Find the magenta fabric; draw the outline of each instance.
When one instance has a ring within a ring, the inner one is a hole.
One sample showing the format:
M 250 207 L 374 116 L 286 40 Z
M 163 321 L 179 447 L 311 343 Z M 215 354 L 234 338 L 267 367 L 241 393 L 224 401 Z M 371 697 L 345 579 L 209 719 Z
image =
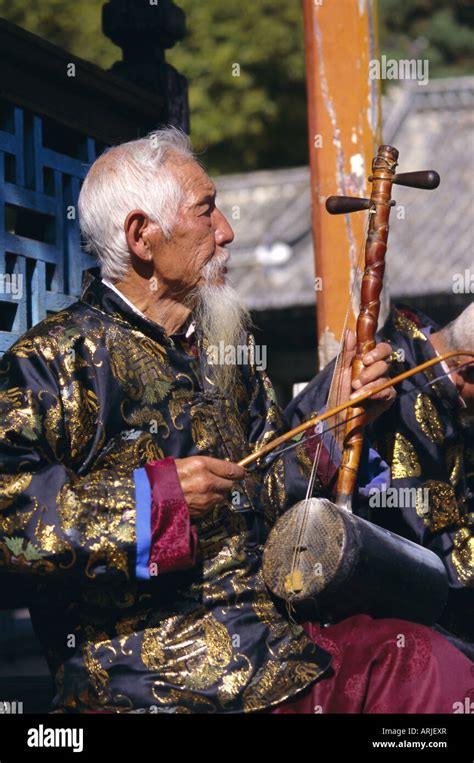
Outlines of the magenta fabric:
M 317 474 L 321 482 L 326 486 L 331 486 L 336 475 L 337 475 L 341 458 L 340 451 L 337 454 L 331 447 L 331 441 L 328 441 L 327 434 L 322 437 L 315 437 L 317 425 L 305 430 L 302 443 L 309 458 L 314 462 L 317 448 L 319 450 Z
M 269 712 L 280 714 L 349 713 L 453 713 L 466 704 L 466 697 L 474 701 L 474 666 L 468 658 L 437 633 L 427 627 L 398 619 L 373 619 L 366 615 L 357 615 L 325 628 L 315 623 L 307 623 L 303 626 L 313 640 L 333 656 L 332 668 L 313 685 L 309 691 Z
M 191 524 L 189 510 L 180 484 L 175 462 L 172 457 L 147 463 L 145 467 L 152 491 L 151 530 L 151 543 L 149 563 L 157 563 L 158 574 L 173 572 L 193 567 L 196 560 L 197 536 L 196 527 Z

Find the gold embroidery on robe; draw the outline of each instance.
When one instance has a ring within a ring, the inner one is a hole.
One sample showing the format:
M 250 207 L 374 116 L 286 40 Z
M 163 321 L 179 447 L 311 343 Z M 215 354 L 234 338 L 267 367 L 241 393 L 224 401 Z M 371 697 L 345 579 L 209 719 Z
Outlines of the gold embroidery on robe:
M 310 479 L 311 471 L 312 473 L 313 460 L 310 456 L 305 446 L 305 441 L 302 441 L 295 449 L 295 458 L 299 468 L 302 475 L 306 480 Z
M 31 482 L 32 478 L 32 473 L 22 473 L 13 475 L 4 474 L 0 475 L 0 510 L 7 508 L 15 501 L 17 497 L 27 489 Z M 24 511 L 15 513 L 10 517 L 8 513 L 0 514 L 0 531 L 6 534 L 10 534 L 15 529 L 23 529 L 34 510 L 28 511 Z
M 98 541 L 90 546 L 90 551 L 85 570 L 86 577 L 92 579 L 96 577 L 96 573 L 92 567 L 104 564 L 109 567 L 123 572 L 125 577 L 129 577 L 127 554 L 123 549 L 119 549 L 116 543 L 113 543 L 105 537 L 101 537 Z
M 154 637 L 158 643 L 158 638 L 163 639 L 164 651 L 163 655 L 157 645 L 152 646 L 150 638 L 146 633 L 141 655 L 146 665 L 158 671 L 172 683 L 190 690 L 198 691 L 209 688 L 221 679 L 233 658 L 231 637 L 225 625 L 217 620 L 212 613 L 201 606 L 197 606 L 188 615 L 166 618 L 156 630 Z M 172 648 L 166 646 L 166 643 L 172 643 Z
M 414 339 L 419 339 L 423 341 L 427 340 L 425 335 L 416 325 L 413 321 L 403 314 L 396 311 L 393 323 L 395 329 L 401 333 L 409 336 Z
M 434 443 L 442 443 L 445 436 L 444 427 L 443 423 L 435 406 L 429 396 L 424 393 L 419 393 L 414 404 L 415 417 L 423 433 Z
M 238 696 L 241 690 L 248 682 L 253 671 L 252 665 L 249 659 L 242 653 L 236 653 L 234 662 L 244 662 L 246 667 L 235 669 L 231 669 L 231 671 L 222 677 L 221 684 L 218 689 L 217 694 L 219 702 L 224 708 Z
M 71 444 L 70 449 L 71 458 L 75 459 L 83 453 L 98 429 L 102 430 L 98 421 L 99 406 L 97 398 L 94 392 L 76 381 L 72 381 L 61 390 L 64 410 L 66 417 L 66 426 L 68 430 Z
M 47 408 L 43 422 L 45 436 L 49 446 L 54 456 L 58 461 L 62 460 L 64 454 L 60 452 L 59 445 L 62 422 L 62 410 L 60 400 L 54 396 L 47 392 L 47 399 L 53 399 L 53 403 Z M 43 396 L 41 393 L 39 397 L 40 402 Z
M 188 661 L 189 674 L 185 678 L 185 683 L 188 688 L 201 689 L 208 688 L 222 677 L 232 658 L 232 645 L 230 635 L 225 625 L 221 623 L 212 615 L 206 615 L 202 622 L 202 637 L 197 639 L 195 643 L 201 653 L 193 655 Z
M 97 699 L 102 703 L 107 701 L 110 696 L 109 675 L 98 659 L 92 654 L 95 649 L 95 644 L 88 642 L 83 646 L 84 662 L 85 669 L 88 675 L 91 686 L 96 694 Z
M 151 434 L 144 432 L 132 432 L 127 434 L 123 434 L 109 443 L 96 462 L 96 466 L 112 469 L 125 474 L 130 473 L 135 469 L 141 468 L 148 462 L 163 459 L 164 457 L 163 451 Z
M 289 696 L 288 687 L 292 682 L 309 681 L 321 675 L 322 669 L 313 663 L 300 660 L 297 664 L 291 663 L 281 663 L 269 660 L 260 668 L 243 694 L 243 702 L 244 712 L 254 712 L 271 703 L 282 702 Z
M 232 605 L 236 608 L 242 607 L 238 599 L 251 591 L 251 584 L 249 580 L 249 572 L 248 567 L 239 567 L 233 574 L 228 577 L 228 581 L 235 595 L 235 599 Z M 226 610 L 223 606 L 223 611 L 228 611 L 228 607 Z M 243 552 L 241 552 L 242 558 L 243 556 Z M 229 598 L 227 597 L 227 603 Z
M 159 434 L 163 439 L 167 439 L 170 433 L 170 429 L 161 412 L 156 407 L 142 406 L 141 404 L 132 402 L 128 400 L 123 400 L 120 406 L 120 411 L 123 418 L 129 425 L 138 428 L 147 428 L 153 434 Z
M 412 477 L 419 477 L 421 474 L 421 468 L 419 463 L 414 445 L 406 438 L 398 432 L 394 435 L 393 446 L 393 453 L 391 463 L 392 479 L 404 479 Z
M 283 419 L 280 411 L 276 405 L 271 405 L 267 411 L 266 421 L 269 425 L 269 427 L 261 437 L 253 444 L 252 453 L 262 447 L 282 433 L 283 429 Z
M 197 406 L 191 406 L 191 426 L 192 438 L 198 450 L 205 451 L 209 451 L 214 440 L 215 435 L 211 434 L 210 429 L 212 425 L 213 428 L 212 419 L 212 406 L 205 407 Z
M 39 327 L 35 327 L 14 343 L 14 352 L 17 357 L 26 358 L 39 354 L 49 361 L 55 360 L 59 355 L 64 355 L 70 351 L 74 338 L 81 336 L 81 330 L 68 310 L 48 317 L 41 322 L 41 335 L 34 334 Z
M 162 706 L 169 706 L 173 708 L 173 712 L 180 714 L 189 714 L 196 711 L 197 708 L 202 711 L 206 710 L 215 712 L 217 709 L 216 705 L 211 700 L 204 696 L 195 694 L 194 692 L 183 689 L 170 689 L 162 682 L 156 681 L 153 683 L 152 694 L 157 703 Z M 167 692 L 165 697 L 160 696 L 157 690 L 160 686 Z M 195 709 L 191 710 L 183 705 L 187 700 Z
M 425 518 L 425 522 L 433 532 L 437 532 L 443 529 L 461 521 L 460 514 L 454 490 L 452 486 L 445 482 L 433 480 L 428 480 L 423 485 L 423 490 L 417 490 L 417 513 Z M 428 495 L 429 511 L 427 515 L 426 511 L 426 507 L 422 508 L 419 504 L 425 491 Z
M 246 558 L 245 544 L 246 538 L 246 524 L 242 516 L 232 511 L 226 505 L 214 509 L 198 521 L 198 554 L 204 565 L 204 579 L 213 579 L 217 582 L 220 577 L 236 569 Z
M 128 330 L 123 331 L 117 327 L 113 327 L 106 333 L 106 345 L 109 355 L 112 373 L 122 386 L 127 396 L 135 401 L 140 401 L 140 405 L 153 405 L 163 400 L 168 394 L 173 386 L 174 379 L 170 372 L 169 364 L 164 349 L 156 343 L 144 336 L 139 332 Z
M 168 402 L 168 408 L 173 426 L 177 430 L 183 430 L 183 424 L 179 424 L 178 421 L 179 417 L 186 412 L 195 395 L 195 394 L 192 390 L 180 389 L 178 390 L 174 390 L 171 395 Z
M 474 538 L 471 530 L 467 527 L 462 527 L 453 535 L 453 542 L 454 548 L 451 555 L 453 565 L 459 580 L 467 587 L 474 587 Z
M 135 543 L 135 530 L 134 513 L 130 511 L 134 506 L 134 484 L 132 478 L 123 476 L 117 477 L 106 469 L 75 481 L 73 490 L 67 482 L 60 491 L 57 498 L 58 514 L 61 520 L 61 528 L 64 533 L 73 533 L 80 538 L 80 542 L 91 550 L 85 574 L 89 577 L 95 577 L 93 566 L 102 560 L 106 560 L 110 566 L 120 570 L 128 577 L 128 568 L 126 551 L 118 547 L 119 543 Z M 105 488 L 105 475 L 117 478 L 107 480 L 108 489 Z M 110 540 L 115 537 L 115 542 Z
M 447 467 L 450 475 L 450 483 L 455 487 L 458 483 L 462 472 L 463 450 L 463 445 L 459 443 L 450 446 L 447 451 L 446 460 Z
M 160 638 L 161 634 L 161 628 L 145 628 L 143 638 L 140 654 L 142 662 L 151 670 L 158 670 L 162 668 L 165 663 L 165 648 Z
M 70 546 L 66 540 L 57 535 L 57 527 L 53 524 L 48 524 L 44 516 L 44 511 L 45 507 L 40 507 L 34 510 L 39 513 L 39 518 L 35 530 L 35 537 L 39 545 L 43 552 L 54 553 L 58 554 L 66 551 L 70 549 Z
M 286 506 L 285 477 L 285 467 L 283 459 L 279 459 L 274 462 L 270 471 L 265 475 L 262 493 L 262 500 L 265 517 L 271 527 L 280 513 L 282 513 Z
M 6 391 L 0 393 L 0 440 L 8 440 L 12 432 L 21 432 L 23 437 L 32 442 L 37 441 L 40 437 L 42 430 L 42 424 L 37 402 L 31 391 L 13 387 Z

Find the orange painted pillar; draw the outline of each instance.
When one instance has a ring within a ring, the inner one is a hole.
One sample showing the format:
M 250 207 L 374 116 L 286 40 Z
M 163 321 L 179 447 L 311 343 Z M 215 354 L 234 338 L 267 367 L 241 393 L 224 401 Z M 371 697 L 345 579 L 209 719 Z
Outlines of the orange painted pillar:
M 349 215 L 331 216 L 324 207 L 327 196 L 336 194 L 360 196 L 370 196 L 367 179 L 380 137 L 380 82 L 369 78 L 369 61 L 378 57 L 376 0 L 303 0 L 304 15 L 312 205 L 312 222 L 316 276 L 315 285 L 317 310 L 319 364 L 320 369 L 335 355 L 341 336 L 356 264 L 363 243 L 367 216 L 365 212 Z M 350 308 L 350 326 L 354 326 L 359 297 L 356 284 Z

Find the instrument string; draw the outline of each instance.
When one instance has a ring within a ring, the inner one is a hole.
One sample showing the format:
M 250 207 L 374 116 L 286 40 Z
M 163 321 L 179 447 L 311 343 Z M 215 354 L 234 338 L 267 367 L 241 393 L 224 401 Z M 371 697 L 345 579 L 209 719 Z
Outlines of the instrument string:
M 281 456 L 287 451 L 294 449 L 302 444 L 301 439 L 281 449 L 277 449 L 271 454 L 264 457 L 262 465 L 257 461 L 249 467 L 250 469 L 267 468 L 270 463 Z M 420 386 L 415 386 L 411 389 L 406 390 L 398 394 L 398 400 L 406 395 L 412 394 L 435 384 L 444 378 L 448 377 L 452 371 L 452 369 L 427 382 Z M 325 431 L 329 432 L 336 429 L 346 423 L 341 421 L 326 427 Z M 321 436 L 318 431 L 311 435 L 306 435 L 305 441 Z M 459 370 L 472 364 L 472 361 L 468 361 L 455 368 Z M 347 419 L 350 421 L 358 417 L 356 416 Z M 321 423 L 325 424 L 329 419 Z
M 335 392 L 335 404 L 338 405 L 341 401 L 342 395 L 343 375 L 341 367 L 346 348 L 348 327 L 351 308 L 353 303 L 356 286 L 358 282 L 358 277 L 362 272 L 362 264 L 365 253 L 365 249 L 371 220 L 371 214 L 375 213 L 375 206 L 368 210 L 364 231 L 356 260 L 353 265 L 352 274 L 352 281 L 342 329 L 341 340 L 336 358 L 334 371 L 328 395 L 328 401 L 332 399 L 334 380 L 337 376 L 338 382 Z M 330 446 L 330 461 L 333 461 L 336 440 L 332 440 Z M 340 418 L 340 424 L 345 423 L 347 415 L 347 411 L 343 415 L 337 414 Z
M 358 274 L 360 273 L 371 219 L 371 213 L 375 212 L 375 208 L 371 208 L 367 216 L 364 232 L 352 273 L 352 280 L 348 302 L 344 318 L 341 339 L 336 357 L 334 372 L 332 377 L 328 394 L 328 402 L 335 393 L 336 404 L 340 402 L 344 380 L 342 366 L 346 349 L 347 333 L 351 309 L 354 297 Z M 303 506 L 302 515 L 299 521 L 296 541 L 293 551 L 291 566 L 292 577 L 298 568 L 303 547 L 302 543 L 309 519 L 314 486 L 319 470 L 324 433 L 330 430 L 325 426 L 326 422 L 322 422 L 321 431 L 316 436 L 320 436 L 313 458 L 311 471 Z M 336 443 L 333 437 L 329 445 L 329 452 L 328 467 L 334 460 L 334 451 Z M 346 416 L 343 416 L 339 424 L 346 424 Z M 287 607 L 288 614 L 291 618 L 291 603 Z

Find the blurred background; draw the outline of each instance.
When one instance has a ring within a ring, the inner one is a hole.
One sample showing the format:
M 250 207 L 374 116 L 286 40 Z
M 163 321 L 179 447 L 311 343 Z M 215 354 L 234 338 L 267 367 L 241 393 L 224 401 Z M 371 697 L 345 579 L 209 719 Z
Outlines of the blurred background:
M 187 35 L 167 53 L 167 60 L 188 79 L 192 138 L 195 149 L 200 152 L 210 172 L 216 175 L 305 165 L 308 161 L 303 18 L 302 5 L 296 0 L 248 0 L 224 3 L 220 0 L 178 0 L 186 16 Z M 474 48 L 474 4 L 469 0 L 378 0 L 380 53 L 396 59 L 429 58 L 431 78 L 457 77 L 472 74 L 472 59 Z M 121 56 L 121 50 L 103 35 L 101 25 L 102 0 L 37 0 L 0 0 L 0 16 L 82 58 L 108 70 Z M 234 62 L 241 66 L 240 76 L 229 78 Z M 383 81 L 384 90 L 391 83 Z

